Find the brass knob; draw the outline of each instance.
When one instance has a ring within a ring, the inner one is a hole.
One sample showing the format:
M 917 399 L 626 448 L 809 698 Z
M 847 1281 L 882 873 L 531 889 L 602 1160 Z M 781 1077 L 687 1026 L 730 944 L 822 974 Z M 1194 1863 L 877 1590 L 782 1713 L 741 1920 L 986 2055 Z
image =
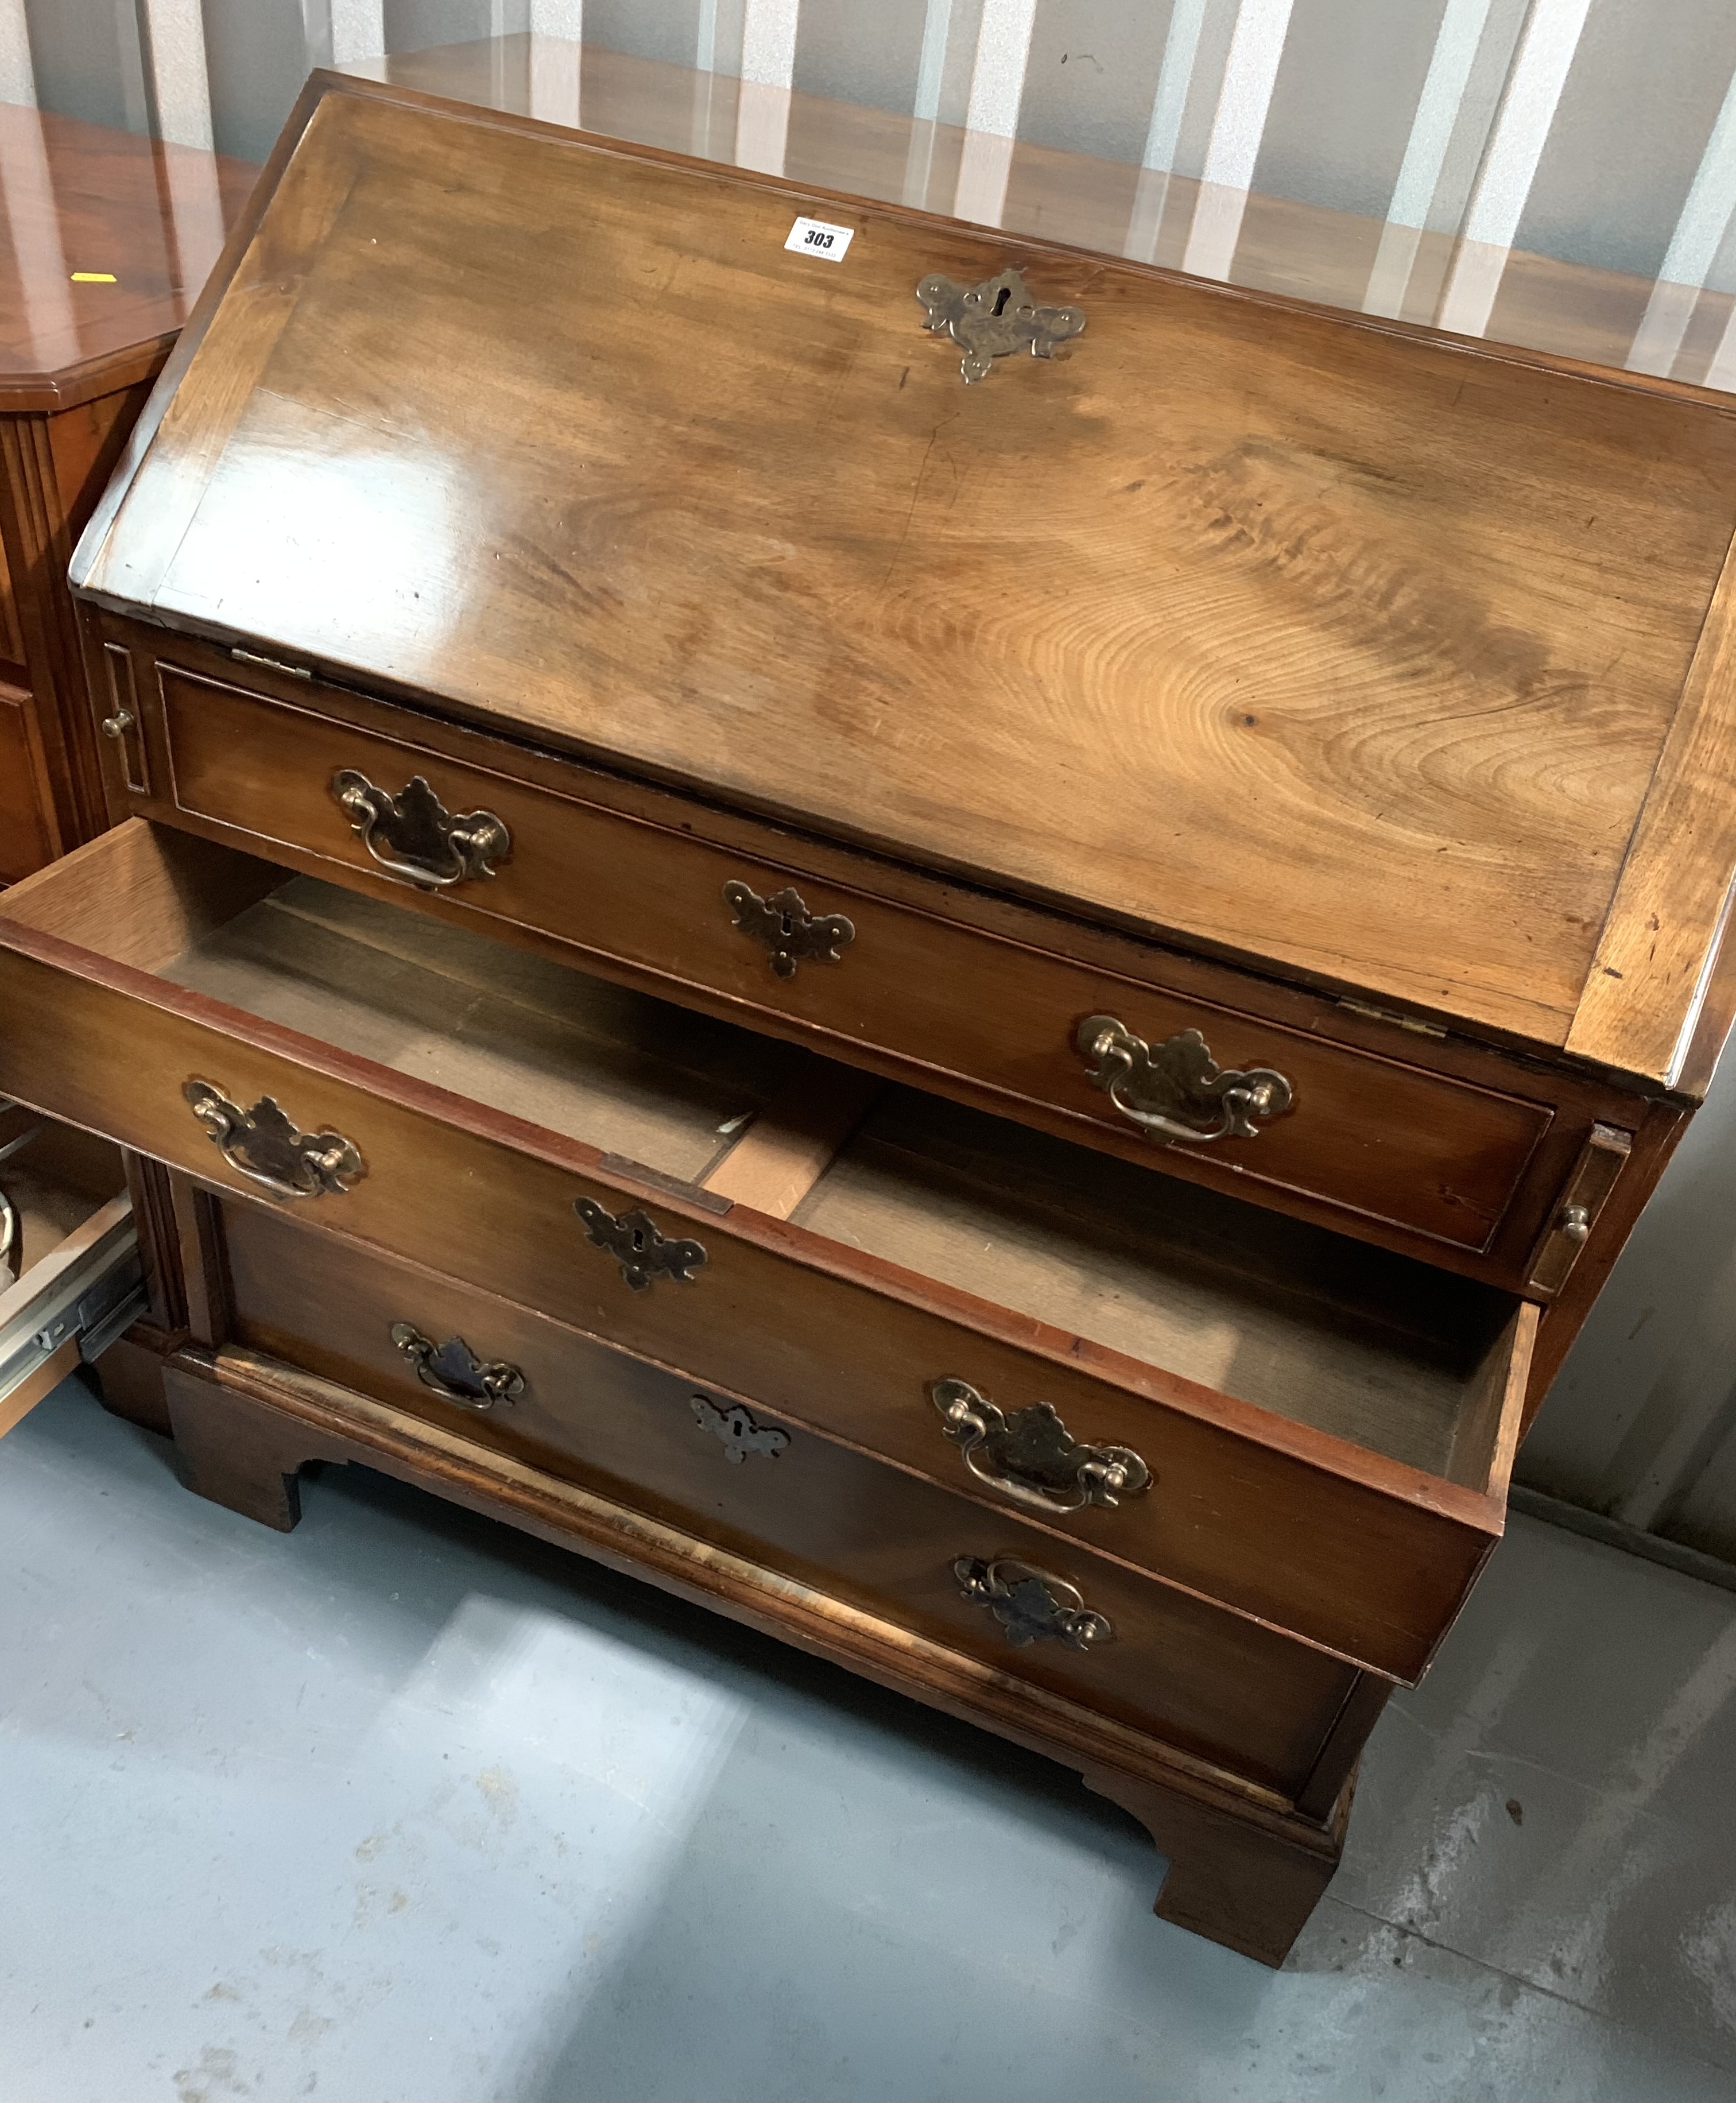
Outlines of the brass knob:
M 133 727 L 135 719 L 132 713 L 123 709 L 102 721 L 100 727 L 103 734 L 112 740 L 119 741 L 127 730 Z
M 1587 1206 L 1575 1203 L 1569 1205 L 1564 1208 L 1558 1221 L 1558 1230 L 1574 1243 L 1583 1243 L 1587 1239 L 1590 1231 L 1590 1214 Z

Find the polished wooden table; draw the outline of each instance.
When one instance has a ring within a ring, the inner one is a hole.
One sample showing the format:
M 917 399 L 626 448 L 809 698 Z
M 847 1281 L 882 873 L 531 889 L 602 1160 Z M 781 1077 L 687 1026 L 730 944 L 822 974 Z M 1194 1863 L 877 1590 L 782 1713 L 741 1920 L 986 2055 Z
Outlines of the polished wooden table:
M 15 881 L 100 830 L 105 823 L 93 714 L 87 704 L 74 617 L 64 578 L 73 543 L 114 466 L 139 410 L 251 187 L 255 171 L 248 164 L 22 107 L 0 104 L 0 883 Z

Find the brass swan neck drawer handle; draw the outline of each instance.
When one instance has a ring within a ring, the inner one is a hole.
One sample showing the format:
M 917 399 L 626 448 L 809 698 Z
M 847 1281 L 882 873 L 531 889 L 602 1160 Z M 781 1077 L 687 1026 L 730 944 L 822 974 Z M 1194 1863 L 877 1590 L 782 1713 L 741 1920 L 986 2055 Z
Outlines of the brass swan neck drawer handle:
M 424 776 L 416 776 L 396 795 L 375 786 L 357 771 L 341 768 L 331 777 L 331 791 L 375 862 L 388 875 L 421 889 L 437 891 L 473 878 L 494 876 L 495 864 L 510 859 L 511 838 L 505 823 L 494 813 L 482 809 L 455 815 L 447 811 Z
M 511 1404 L 524 1391 L 525 1381 L 522 1371 L 506 1361 L 481 1362 L 462 1338 L 454 1337 L 441 1345 L 407 1323 L 394 1323 L 389 1332 L 392 1342 L 414 1365 L 419 1381 L 446 1399 L 467 1410 L 482 1414 L 499 1403 Z
M 924 277 L 917 286 L 916 296 L 926 311 L 926 328 L 948 334 L 965 352 L 960 371 L 967 385 L 987 377 L 995 359 L 1023 349 L 1039 358 L 1049 359 L 1059 344 L 1079 335 L 1086 327 L 1086 316 L 1078 308 L 1041 306 L 1033 300 L 1018 268 L 1008 268 L 994 277 L 966 288 L 937 272 Z
M 1038 1640 L 1054 1640 L 1081 1652 L 1113 1640 L 1114 1627 L 1105 1616 L 1086 1606 L 1080 1590 L 1065 1581 L 1011 1558 L 988 1560 L 961 1555 L 952 1566 L 962 1598 L 987 1607 L 1004 1630 L 1010 1645 L 1019 1647 Z
M 627 1284 L 634 1292 L 649 1290 L 657 1277 L 666 1276 L 684 1283 L 695 1282 L 693 1274 L 708 1261 L 705 1248 L 695 1239 L 666 1238 L 643 1208 L 633 1207 L 616 1216 L 589 1198 L 575 1199 L 574 1210 L 585 1225 L 588 1240 L 614 1257 Z
M 1287 1112 L 1294 1100 L 1290 1083 L 1272 1069 L 1220 1069 L 1200 1031 L 1188 1029 L 1152 1047 L 1112 1016 L 1095 1014 L 1080 1023 L 1075 1040 L 1094 1085 L 1107 1092 L 1117 1110 L 1142 1130 L 1160 1139 L 1195 1144 L 1258 1136 L 1258 1123 Z
M 813 915 L 793 887 L 787 887 L 763 899 L 744 882 L 732 880 L 722 887 L 722 897 L 734 916 L 734 927 L 767 950 L 773 973 L 782 978 L 793 977 L 801 961 L 840 963 L 842 950 L 855 939 L 855 924 L 843 914 Z
M 1068 1514 L 1094 1505 L 1114 1509 L 1121 1496 L 1141 1494 L 1152 1483 L 1151 1471 L 1139 1453 L 1122 1446 L 1089 1444 L 1075 1440 L 1051 1404 L 1039 1401 L 1009 1416 L 961 1379 L 947 1378 L 934 1381 L 929 1392 L 950 1439 L 958 1447 L 967 1467 L 979 1480 L 1020 1504 L 1048 1514 Z
M 229 1166 L 247 1180 L 278 1197 L 291 1198 L 343 1194 L 367 1171 L 353 1141 L 330 1130 L 310 1134 L 300 1132 L 271 1096 L 262 1096 L 251 1108 L 245 1110 L 212 1083 L 194 1077 L 184 1084 L 182 1093 L 195 1117 Z
M 730 1464 L 741 1465 L 749 1455 L 775 1460 L 790 1443 L 788 1434 L 775 1426 L 758 1425 L 748 1408 L 739 1404 L 721 1409 L 704 1396 L 696 1394 L 691 1398 L 691 1406 L 697 1425 L 717 1438 L 722 1445 L 724 1459 Z

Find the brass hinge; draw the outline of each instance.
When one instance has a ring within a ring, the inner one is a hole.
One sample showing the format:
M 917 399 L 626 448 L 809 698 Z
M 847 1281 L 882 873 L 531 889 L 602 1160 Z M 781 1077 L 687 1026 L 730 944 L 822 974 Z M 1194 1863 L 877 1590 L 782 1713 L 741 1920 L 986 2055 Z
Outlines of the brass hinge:
M 290 664 L 236 646 L 231 647 L 229 653 L 232 660 L 272 669 L 289 677 L 302 680 L 311 680 L 313 674 L 309 668 Z
M 1386 1010 L 1348 998 L 1340 998 L 1337 1003 L 1339 1007 L 1362 1017 L 1395 1026 L 1414 1034 L 1438 1038 L 1445 1038 L 1448 1034 L 1446 1027 L 1397 1011 Z

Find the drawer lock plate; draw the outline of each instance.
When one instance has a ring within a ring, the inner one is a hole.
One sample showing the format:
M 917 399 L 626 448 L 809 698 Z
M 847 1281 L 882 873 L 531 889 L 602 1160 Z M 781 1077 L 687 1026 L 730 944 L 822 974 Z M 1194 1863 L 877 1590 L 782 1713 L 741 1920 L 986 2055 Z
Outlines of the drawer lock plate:
M 775 1460 L 789 1444 L 788 1435 L 778 1427 L 757 1424 L 748 1410 L 739 1404 L 720 1409 L 703 1395 L 694 1395 L 690 1404 L 698 1425 L 716 1436 L 721 1443 L 725 1461 L 739 1465 L 749 1454 Z
M 643 1208 L 632 1208 L 616 1216 L 589 1198 L 575 1198 L 573 1209 L 585 1225 L 588 1240 L 614 1257 L 627 1284 L 635 1292 L 648 1291 L 657 1277 L 666 1276 L 683 1283 L 694 1283 L 693 1273 L 708 1260 L 705 1248 L 695 1240 L 665 1238 Z
M 968 288 L 936 272 L 921 278 L 915 295 L 926 311 L 926 328 L 949 335 L 965 353 L 959 369 L 966 385 L 979 381 L 990 373 L 995 359 L 1022 351 L 1047 360 L 1059 344 L 1079 335 L 1086 327 L 1086 315 L 1075 306 L 1039 306 L 1028 290 L 1018 268 L 1012 268 Z
M 793 976 L 801 961 L 840 963 L 842 950 L 855 940 L 855 924 L 844 914 L 813 915 L 793 887 L 787 887 L 764 899 L 743 882 L 732 880 L 723 886 L 723 899 L 733 914 L 735 928 L 767 950 L 774 974 L 784 979 Z

